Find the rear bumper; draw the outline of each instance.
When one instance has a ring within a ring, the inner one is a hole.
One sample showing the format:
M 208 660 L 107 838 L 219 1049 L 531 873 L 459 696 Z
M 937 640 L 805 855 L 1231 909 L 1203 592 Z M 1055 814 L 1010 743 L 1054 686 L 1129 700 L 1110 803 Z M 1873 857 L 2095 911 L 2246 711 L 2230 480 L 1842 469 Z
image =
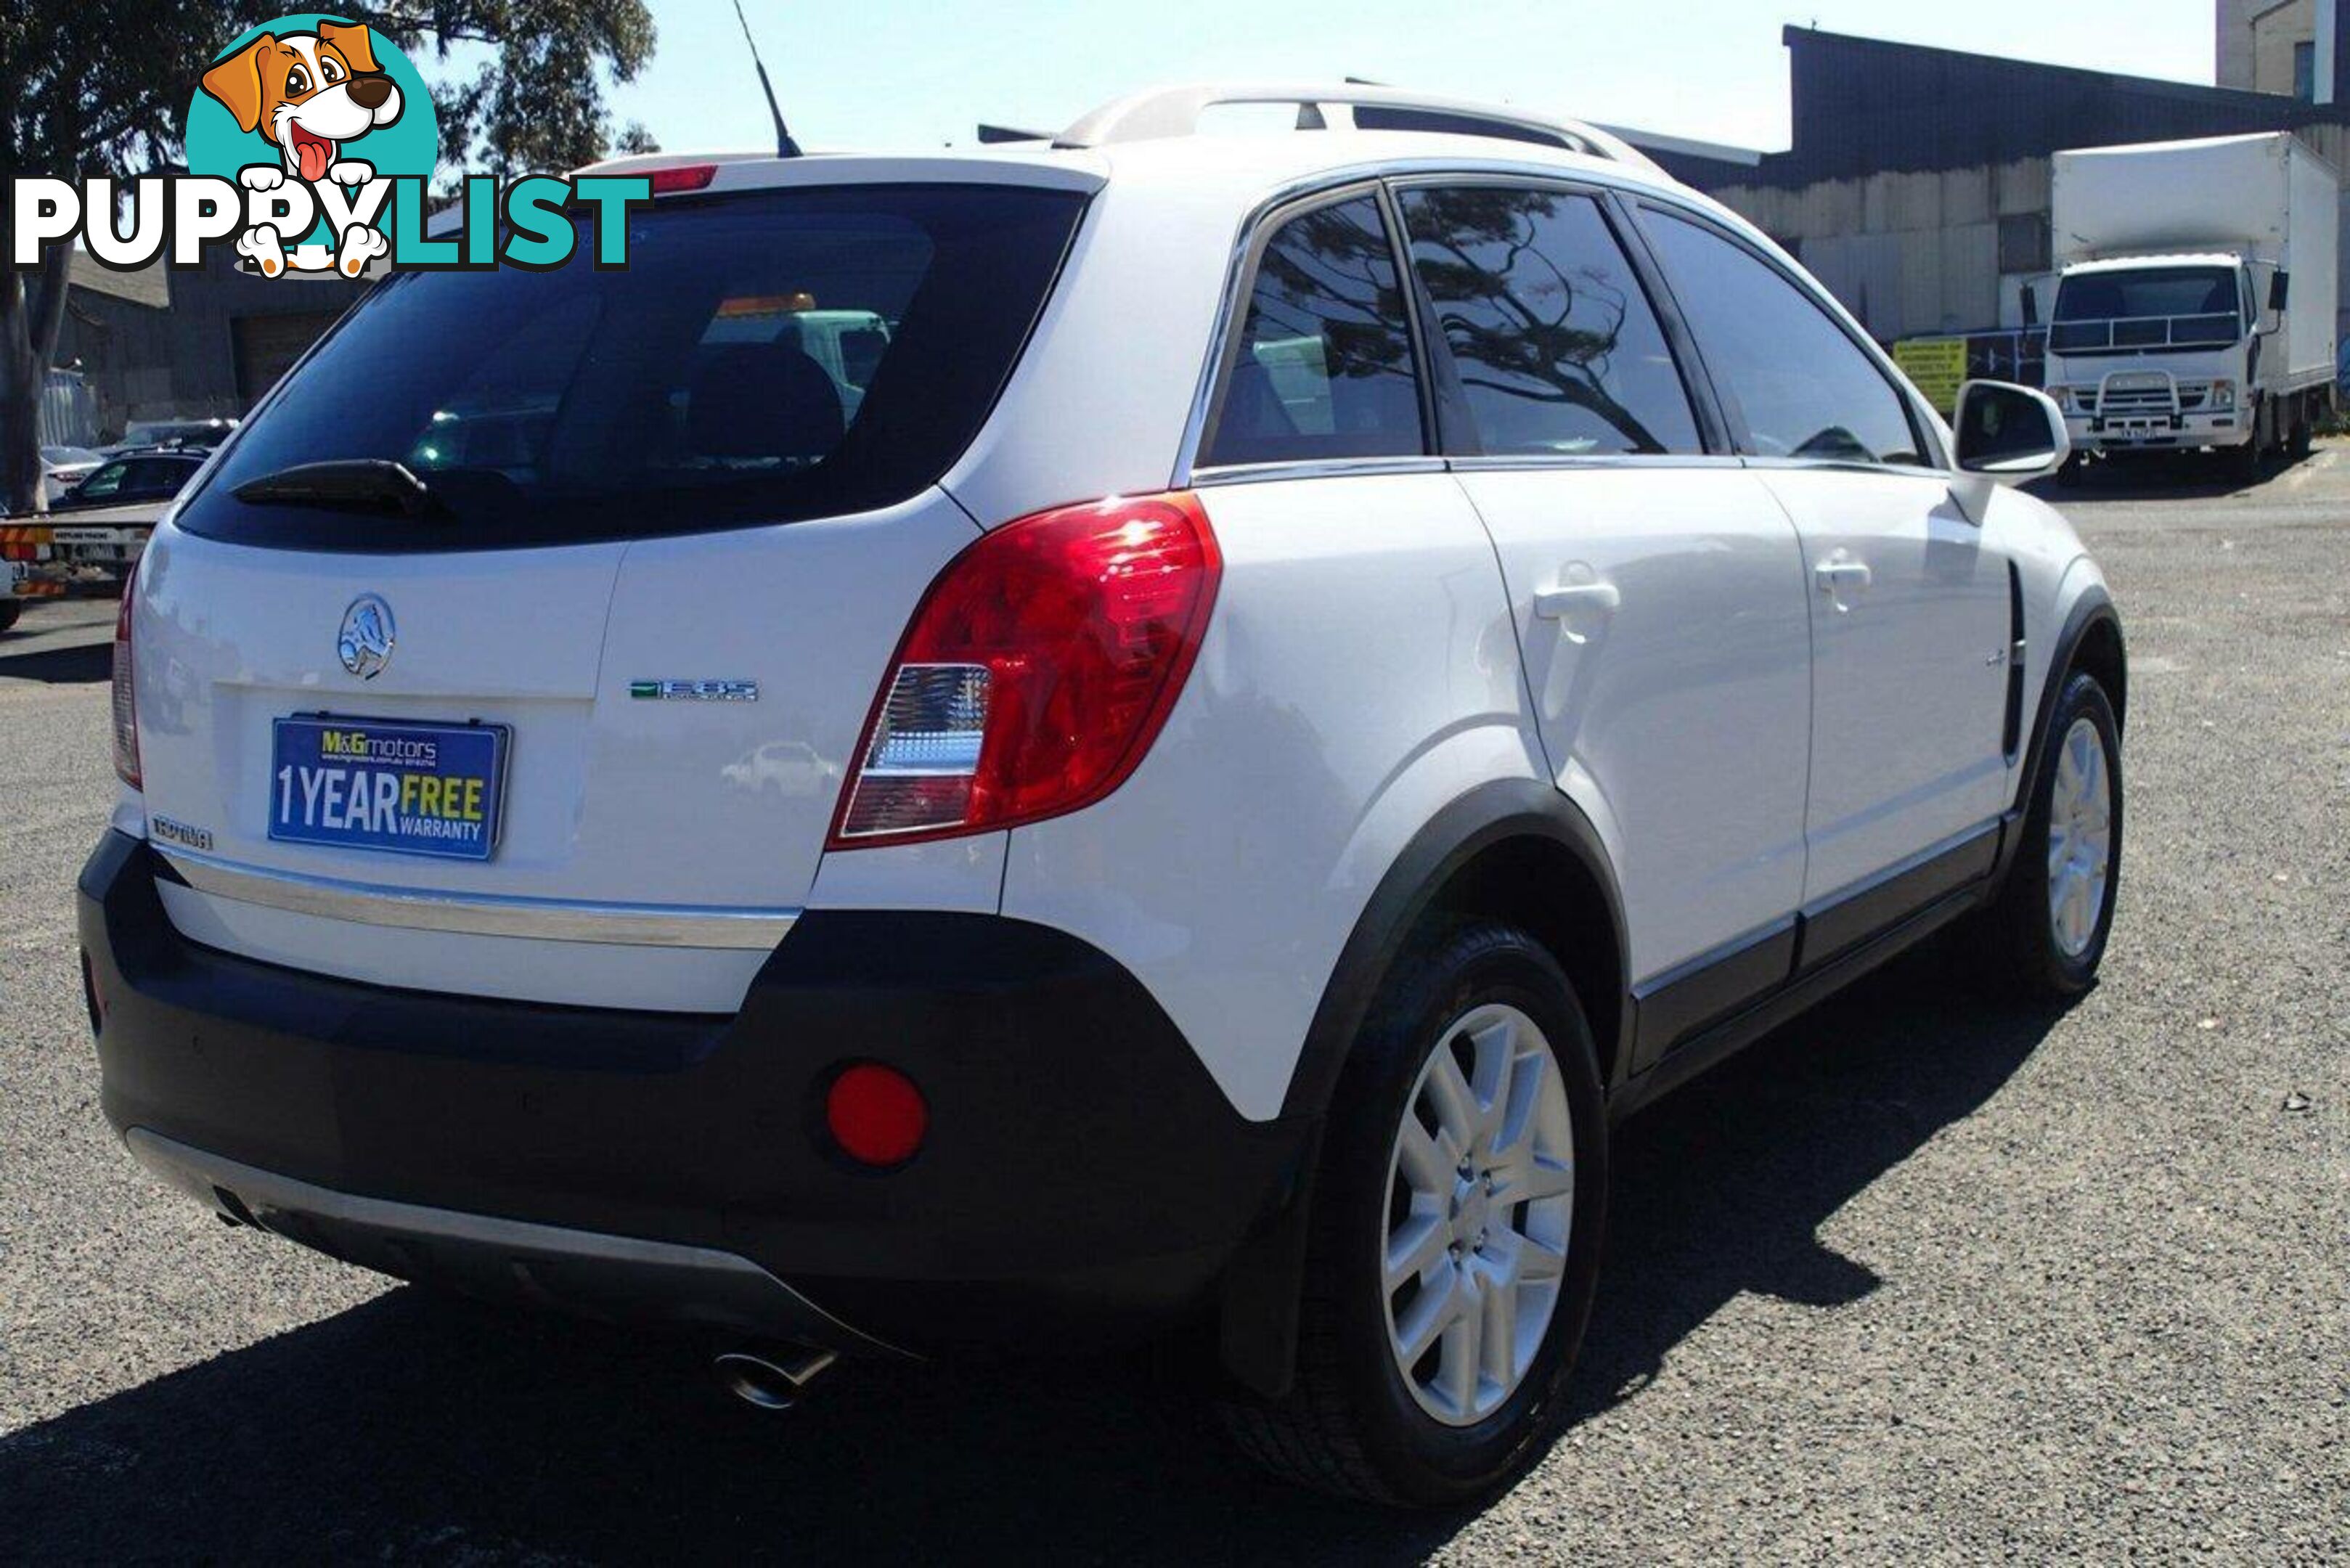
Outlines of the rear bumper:
M 553 1007 L 387 989 L 279 969 L 195 946 L 172 928 L 155 889 L 156 859 L 142 842 L 109 832 L 84 867 L 78 906 L 109 1118 L 144 1162 L 213 1206 L 369 1268 L 622 1320 L 778 1334 L 852 1351 L 884 1346 L 929 1355 L 972 1344 L 1023 1348 L 1124 1341 L 1175 1322 L 1211 1296 L 1229 1258 L 1290 1201 L 1312 1145 L 1309 1123 L 1241 1119 L 1140 982 L 1097 950 L 1052 929 L 986 916 L 818 911 L 805 916 L 759 972 L 737 1016 L 697 1017 Z M 907 1167 L 883 1175 L 851 1166 L 821 1133 L 821 1096 L 840 1064 L 862 1059 L 898 1066 L 922 1087 L 932 1113 L 926 1147 Z
M 123 1135 L 130 1151 L 157 1177 L 225 1216 L 286 1236 L 338 1259 L 390 1274 L 429 1277 L 473 1294 L 555 1305 L 608 1321 L 695 1324 L 845 1349 L 883 1351 L 891 1348 L 832 1318 L 761 1267 L 735 1253 L 358 1197 L 258 1169 L 133 1127 Z

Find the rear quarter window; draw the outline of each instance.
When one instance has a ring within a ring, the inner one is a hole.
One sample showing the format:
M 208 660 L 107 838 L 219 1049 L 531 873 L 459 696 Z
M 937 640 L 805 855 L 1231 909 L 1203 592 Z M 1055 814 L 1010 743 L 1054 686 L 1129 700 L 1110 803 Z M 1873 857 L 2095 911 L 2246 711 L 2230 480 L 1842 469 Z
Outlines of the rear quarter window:
M 631 213 L 628 266 L 402 274 L 381 286 L 295 371 L 180 516 L 188 532 L 242 543 L 379 551 L 516 546 L 696 531 L 870 510 L 909 499 L 945 472 L 983 424 L 1047 295 L 1084 205 L 1077 193 L 1003 186 L 848 186 L 662 201 Z M 406 464 L 434 496 L 429 515 L 237 500 L 237 487 L 298 464 L 385 459 Z
M 1208 465 L 1274 463 L 1420 454 L 1426 448 L 1409 326 L 1391 241 L 1376 201 L 1367 195 L 1318 207 L 1284 221 L 1269 237 L 1257 260 L 1237 343 L 1223 375 L 1215 417 L 1200 461 Z

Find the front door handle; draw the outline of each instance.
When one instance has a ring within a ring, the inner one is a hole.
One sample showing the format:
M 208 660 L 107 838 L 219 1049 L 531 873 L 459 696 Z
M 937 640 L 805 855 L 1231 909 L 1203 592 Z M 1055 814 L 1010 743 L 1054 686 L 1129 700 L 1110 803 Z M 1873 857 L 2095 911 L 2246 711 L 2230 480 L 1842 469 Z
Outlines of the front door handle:
M 1537 593 L 1534 598 L 1534 613 L 1542 618 L 1559 619 L 1579 612 L 1611 613 L 1620 607 L 1621 594 L 1615 585 L 1605 581 L 1562 586 Z

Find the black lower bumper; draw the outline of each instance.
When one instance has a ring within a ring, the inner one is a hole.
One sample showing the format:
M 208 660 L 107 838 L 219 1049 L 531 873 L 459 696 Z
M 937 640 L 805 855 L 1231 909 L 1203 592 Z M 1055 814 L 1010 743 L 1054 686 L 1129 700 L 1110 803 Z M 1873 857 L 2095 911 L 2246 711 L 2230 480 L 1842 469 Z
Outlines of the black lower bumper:
M 84 867 L 78 907 L 109 1120 L 151 1166 L 225 1210 L 369 1267 L 624 1319 L 693 1323 L 868 1349 L 871 1341 L 924 1355 L 971 1344 L 1025 1348 L 1115 1343 L 1169 1325 L 1208 1300 L 1235 1251 L 1287 1211 L 1312 1146 L 1309 1124 L 1242 1119 L 1140 982 L 1098 950 L 1055 930 L 982 915 L 817 911 L 804 917 L 768 961 L 733 1018 L 619 1012 L 442 996 L 326 979 L 198 948 L 171 926 L 157 890 L 158 861 L 144 843 L 110 832 Z M 931 1108 L 928 1141 L 910 1164 L 885 1174 L 857 1168 L 830 1147 L 821 1128 L 821 1093 L 840 1064 L 887 1063 L 920 1085 Z

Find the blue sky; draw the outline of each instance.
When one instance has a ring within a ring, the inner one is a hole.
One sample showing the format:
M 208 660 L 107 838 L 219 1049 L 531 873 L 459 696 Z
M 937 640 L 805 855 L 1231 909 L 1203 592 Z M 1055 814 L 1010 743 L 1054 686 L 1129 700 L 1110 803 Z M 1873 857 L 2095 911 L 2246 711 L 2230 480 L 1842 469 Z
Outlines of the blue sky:
M 2208 84 L 2214 67 L 2211 0 L 1969 0 L 1963 5 L 1809 4 L 1791 9 L 1751 0 L 1521 0 L 1516 5 L 1459 0 L 1073 0 L 979 5 L 936 0 L 872 0 L 813 7 L 744 1 L 795 135 L 812 147 L 910 148 L 968 143 L 978 119 L 1055 130 L 1098 101 L 1150 83 L 1212 78 L 1335 79 L 1350 75 L 1450 93 L 1493 99 L 1663 132 L 1776 150 L 1787 145 L 1785 23 Z M 729 0 L 650 0 L 660 39 L 650 71 L 616 94 L 616 106 L 673 150 L 764 146 L 772 136 Z

